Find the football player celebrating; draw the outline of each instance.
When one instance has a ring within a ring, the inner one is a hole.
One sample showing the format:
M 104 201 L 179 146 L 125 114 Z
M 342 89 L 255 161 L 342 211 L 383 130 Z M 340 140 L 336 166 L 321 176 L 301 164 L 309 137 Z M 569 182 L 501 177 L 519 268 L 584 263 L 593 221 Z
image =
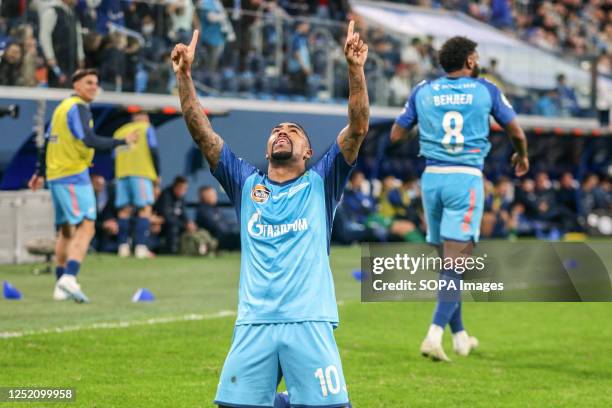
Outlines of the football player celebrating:
M 354 22 L 350 22 L 344 52 L 348 66 L 350 91 L 348 111 L 348 125 L 340 131 L 336 141 L 320 160 L 307 170 L 307 163 L 313 154 L 307 132 L 297 123 L 285 122 L 273 127 L 267 141 L 266 156 L 269 163 L 267 173 L 261 172 L 246 161 L 237 158 L 220 136 L 212 128 L 197 98 L 190 72 L 199 35 L 196 30 L 190 45 L 178 44 L 172 52 L 173 67 L 176 74 L 183 116 L 193 139 L 209 162 L 211 170 L 235 205 L 241 228 L 241 266 L 238 313 L 231 347 L 222 371 L 215 401 L 220 407 L 273 406 L 278 383 L 284 377 L 291 406 L 316 407 L 349 407 L 349 399 L 341 363 L 333 332 L 339 322 L 333 280 L 329 264 L 329 245 L 334 212 L 368 129 L 369 105 L 364 70 L 368 47 L 354 30 Z

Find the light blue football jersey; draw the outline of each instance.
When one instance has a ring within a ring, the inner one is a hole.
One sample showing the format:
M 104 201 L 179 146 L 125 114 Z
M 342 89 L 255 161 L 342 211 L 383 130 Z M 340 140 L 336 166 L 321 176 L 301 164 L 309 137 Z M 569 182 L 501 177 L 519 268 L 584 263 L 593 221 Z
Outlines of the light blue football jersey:
M 492 83 L 486 80 L 467 77 L 454 78 L 442 77 L 432 81 L 424 81 L 415 87 L 404 109 L 396 120 L 397 124 L 407 129 L 418 123 L 419 129 L 420 154 L 428 159 L 428 164 L 439 165 L 463 165 L 483 168 L 484 160 L 490 149 L 488 138 L 490 126 L 488 115 L 492 115 L 501 126 L 505 127 L 516 115 L 511 105 L 499 89 Z
M 241 231 L 241 266 L 237 325 L 250 324 L 319 321 L 338 323 L 338 314 L 333 280 L 329 264 L 329 247 L 334 214 L 352 167 L 346 163 L 338 145 L 334 143 L 324 156 L 311 168 L 298 178 L 281 184 L 270 180 L 267 175 L 245 161 L 236 157 L 228 146 L 224 143 L 219 163 L 212 173 L 221 184 L 235 206 L 239 219 Z

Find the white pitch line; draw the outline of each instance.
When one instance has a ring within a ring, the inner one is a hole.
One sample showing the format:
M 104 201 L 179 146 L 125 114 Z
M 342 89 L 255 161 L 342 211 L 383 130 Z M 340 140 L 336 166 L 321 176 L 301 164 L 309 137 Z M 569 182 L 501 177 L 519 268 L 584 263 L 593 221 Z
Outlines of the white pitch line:
M 146 320 L 130 321 L 105 322 L 95 323 L 88 325 L 81 325 L 67 326 L 35 330 L 31 330 L 12 332 L 0 332 L 0 339 L 4 339 L 27 336 L 54 333 L 61 333 L 85 330 L 110 329 L 118 329 L 144 325 L 149 325 L 164 324 L 183 321 L 191 321 L 210 320 L 237 315 L 235 311 L 227 310 L 222 310 L 218 312 L 210 314 L 190 314 L 179 316 L 152 318 Z
M 0 332 L 0 339 L 6 339 L 26 336 L 56 333 L 61 333 L 85 330 L 110 329 L 115 329 L 126 328 L 135 326 L 148 325 L 164 324 L 183 321 L 192 321 L 209 320 L 226 317 L 236 316 L 236 312 L 232 310 L 222 310 L 218 312 L 209 314 L 188 314 L 180 316 L 176 316 L 153 318 L 144 320 L 130 321 L 121 321 L 93 323 L 89 325 L 81 325 L 67 326 L 52 328 L 11 332 Z M 336 301 L 338 306 L 344 306 L 344 301 Z

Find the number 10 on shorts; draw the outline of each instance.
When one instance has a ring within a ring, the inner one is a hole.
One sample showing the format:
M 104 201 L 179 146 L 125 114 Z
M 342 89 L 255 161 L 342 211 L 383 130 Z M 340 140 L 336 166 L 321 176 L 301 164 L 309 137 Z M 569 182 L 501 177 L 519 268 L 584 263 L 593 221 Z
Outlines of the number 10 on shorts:
M 341 387 L 340 380 L 337 369 L 335 365 L 330 365 L 323 370 L 323 368 L 319 368 L 315 371 L 314 376 L 320 381 L 322 396 L 326 397 L 330 394 L 339 394 Z

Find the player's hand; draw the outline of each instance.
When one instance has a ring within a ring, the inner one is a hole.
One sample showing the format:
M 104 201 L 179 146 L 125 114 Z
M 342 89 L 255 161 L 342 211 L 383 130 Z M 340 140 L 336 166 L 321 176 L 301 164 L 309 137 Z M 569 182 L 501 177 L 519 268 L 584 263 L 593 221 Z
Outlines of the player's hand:
M 359 33 L 354 33 L 354 27 L 355 23 L 353 19 L 349 23 L 346 42 L 344 48 L 344 52 L 347 63 L 351 65 L 363 67 L 367 58 L 368 51 L 368 47 L 366 43 L 361 39 Z
M 126 135 L 125 140 L 128 146 L 129 145 L 130 146 L 138 142 L 139 138 L 139 134 L 137 132 L 133 132 Z
M 191 69 L 191 66 L 194 60 L 196 47 L 198 42 L 199 34 L 199 30 L 194 30 L 191 42 L 188 46 L 181 43 L 176 45 L 173 50 L 171 56 L 172 61 L 173 69 L 176 74 L 180 72 L 185 73 L 189 73 Z
M 42 188 L 44 184 L 44 178 L 36 173 L 35 173 L 28 182 L 28 186 L 32 191 L 36 191 L 38 189 Z
M 518 153 L 514 153 L 511 159 L 512 166 L 515 168 L 515 175 L 518 177 L 524 176 L 529 170 L 529 161 L 528 157 L 524 156 L 519 156 Z

